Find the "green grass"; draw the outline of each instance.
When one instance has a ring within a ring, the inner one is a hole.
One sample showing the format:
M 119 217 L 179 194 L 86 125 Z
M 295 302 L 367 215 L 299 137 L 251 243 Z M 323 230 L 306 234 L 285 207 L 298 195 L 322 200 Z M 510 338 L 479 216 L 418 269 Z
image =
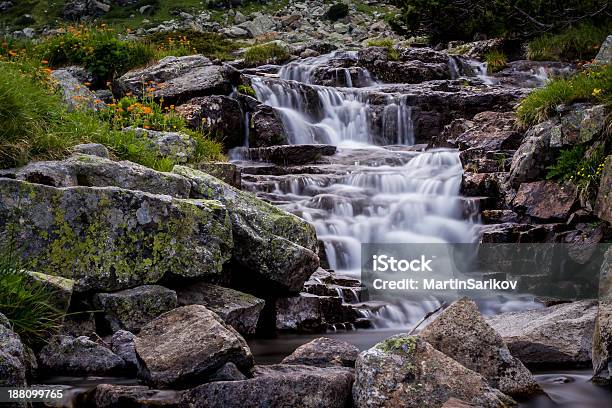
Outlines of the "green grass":
M 212 59 L 218 59 L 225 61 L 235 59 L 233 53 L 242 47 L 242 43 L 228 39 L 216 33 L 205 33 L 188 30 L 182 30 L 171 33 L 156 33 L 145 37 L 144 41 L 152 45 L 157 51 L 157 56 L 162 57 L 168 55 L 181 56 L 176 54 L 188 55 L 191 54 L 201 54 Z
M 498 72 L 504 69 L 507 65 L 507 58 L 504 53 L 497 50 L 492 50 L 485 55 L 485 60 L 487 64 L 487 69 L 489 73 L 493 73 Z
M 276 42 L 269 43 L 253 46 L 247 49 L 244 55 L 245 63 L 252 65 L 259 65 L 273 63 L 281 63 L 286 61 L 290 56 L 287 50 Z
M 561 151 L 556 161 L 553 165 L 548 167 L 547 179 L 548 178 L 572 183 L 582 191 L 594 193 L 599 184 L 606 157 L 604 153 L 604 145 L 600 144 L 599 146 L 589 151 L 584 145 L 577 145 Z
M 559 34 L 547 34 L 536 38 L 529 42 L 527 46 L 527 55 L 528 59 L 542 61 L 546 60 L 563 61 L 588 60 L 594 57 L 597 53 L 600 46 L 612 29 L 612 25 L 604 26 L 596 26 L 589 24 L 585 24 L 580 26 L 567 30 Z
M 49 300 L 52 293 L 44 284 L 29 277 L 27 273 L 23 271 L 22 266 L 13 248 L 7 245 L 0 249 L 0 311 L 9 321 L 13 330 L 18 334 L 23 342 L 30 346 L 44 343 L 54 334 L 59 331 L 64 315 L 63 311 L 56 308 Z
M 553 116 L 558 105 L 576 102 L 588 102 L 612 105 L 612 64 L 602 67 L 596 67 L 591 70 L 578 73 L 567 79 L 555 79 L 543 88 L 534 91 L 521 102 L 517 110 L 518 123 L 522 126 L 530 126 L 546 120 Z
M 399 51 L 395 47 L 395 41 L 391 39 L 387 38 L 382 38 L 378 39 L 371 39 L 367 40 L 366 45 L 369 47 L 383 47 L 387 48 L 387 56 L 389 60 L 395 61 L 399 60 Z

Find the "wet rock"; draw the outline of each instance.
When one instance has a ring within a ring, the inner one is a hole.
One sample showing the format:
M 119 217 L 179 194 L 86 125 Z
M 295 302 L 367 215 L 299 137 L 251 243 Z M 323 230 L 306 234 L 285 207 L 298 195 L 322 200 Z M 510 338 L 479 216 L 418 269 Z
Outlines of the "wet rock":
M 221 95 L 211 95 L 192 99 L 186 103 L 177 107 L 176 112 L 185 119 L 188 126 L 199 131 L 204 130 L 208 132 L 212 135 L 217 135 L 223 138 L 224 145 L 228 148 L 244 145 L 245 123 L 244 114 L 239 102 L 235 99 Z
M 330 326 L 340 323 L 351 323 L 358 317 L 352 308 L 342 304 L 341 298 L 329 296 L 319 296 L 308 293 L 300 293 L 299 296 L 280 298 L 276 300 L 276 330 L 282 330 L 304 332 L 319 332 L 324 331 Z
M 68 70 L 63 69 L 59 69 L 51 72 L 51 77 L 57 81 L 62 93 L 64 103 L 68 106 L 69 110 L 82 110 L 86 109 L 95 110 L 99 110 L 104 108 L 105 104 L 97 98 L 97 96 L 83 84 L 76 79 Z
M 182 57 L 167 57 L 161 60 L 156 64 L 143 68 L 130 71 L 114 81 L 115 93 L 125 94 L 130 92 L 137 96 L 141 96 L 143 91 L 143 83 L 156 88 L 152 95 L 158 99 L 163 98 L 166 104 L 177 104 L 184 103 L 195 97 L 211 95 L 229 95 L 232 91 L 232 84 L 237 82 L 239 73 L 227 65 L 213 65 L 209 59 L 200 55 L 193 55 Z
M 197 165 L 197 169 L 205 173 L 213 176 L 230 185 L 240 190 L 241 186 L 241 170 L 234 164 L 226 162 L 209 162 L 207 163 L 201 163 Z
M 157 390 L 144 386 L 136 386 L 109 384 L 99 384 L 92 392 L 88 399 L 89 403 L 98 408 L 114 408 L 126 406 L 133 407 L 170 408 L 176 408 L 183 392 L 179 391 L 169 390 Z
M 500 71 L 493 74 L 495 81 L 501 85 L 510 87 L 537 88 L 544 86 L 546 82 L 549 78 L 566 78 L 572 75 L 576 70 L 576 65 L 571 63 L 556 61 L 540 61 L 519 60 L 508 62 L 505 68 Z
M 514 402 L 498 390 L 491 387 L 481 375 L 464 367 L 456 361 L 433 348 L 430 344 L 416 336 L 409 336 L 404 334 L 391 337 L 359 355 L 356 364 L 353 391 L 354 406 L 359 407 L 405 407 L 442 406 L 449 398 L 456 398 L 481 407 L 506 407 Z
M 158 156 L 162 158 L 168 158 L 177 163 L 184 163 L 189 161 L 195 156 L 197 144 L 195 140 L 190 136 L 181 132 L 173 132 L 157 131 L 140 128 L 127 128 L 123 130 L 129 132 L 133 132 L 138 136 L 148 140 L 152 149 L 156 151 Z
M 612 224 L 612 155 L 609 155 L 606 160 L 603 168 L 595 206 L 595 213 L 599 218 Z
M 309 366 L 291 365 L 280 365 L 257 366 L 254 378 L 243 381 L 234 381 L 214 382 L 201 385 L 186 392 L 181 401 L 181 407 L 203 408 L 213 406 L 221 406 L 229 408 L 238 408 L 246 406 L 259 407 L 294 407 L 313 408 L 317 407 L 344 408 L 350 404 L 351 385 L 353 380 L 353 376 L 349 368 L 322 368 Z
M 577 192 L 574 186 L 570 184 L 562 184 L 552 181 L 538 181 L 534 182 L 521 184 L 512 203 L 513 207 L 519 212 L 523 212 L 528 215 L 537 219 L 546 221 L 567 219 L 570 214 L 577 199 Z
M 475 173 L 465 172 L 462 177 L 461 188 L 461 193 L 467 196 L 474 197 L 497 197 L 503 190 L 503 180 L 506 173 Z
M 22 255 L 30 268 L 46 274 L 66 277 L 75 280 L 74 292 L 95 291 L 114 291 L 145 284 L 154 284 L 167 275 L 189 278 L 220 275 L 223 263 L 231 257 L 232 240 L 231 225 L 225 208 L 217 201 L 172 199 L 171 197 L 109 187 L 102 188 L 86 187 L 57 188 L 8 179 L 0 179 L 0 232 L 16 231 L 18 241 L 22 243 Z
M 11 386 L 26 386 L 26 350 L 18 335 L 12 331 L 10 323 L 6 317 L 0 313 L 0 386 L 6 387 Z
M 133 333 L 123 330 L 119 330 L 111 337 L 111 350 L 116 354 L 123 359 L 127 367 L 132 369 L 136 369 L 138 365 L 134 341 L 136 337 Z
M 260 200 L 251 194 L 234 188 L 207 174 L 182 166 L 175 166 L 173 172 L 190 179 L 192 183 L 192 197 L 197 198 L 219 198 L 226 206 L 230 214 L 235 245 L 232 254 L 232 262 L 236 265 L 234 279 L 242 288 L 255 287 L 278 295 L 278 291 L 298 292 L 307 279 L 318 268 L 318 258 L 316 254 L 318 244 L 313 227 L 297 217 Z
M 111 375 L 120 373 L 125 367 L 125 363 L 123 359 L 115 354 L 107 348 L 98 344 L 83 336 L 75 338 L 70 336 L 56 336 L 47 345 L 43 347 L 37 357 L 40 364 L 40 368 L 48 374 L 81 376 L 82 375 Z
M 467 298 L 462 298 L 452 304 L 420 332 L 419 336 L 429 343 L 435 348 L 460 363 L 465 367 L 482 375 L 490 385 L 513 397 L 527 397 L 543 391 L 529 371 L 519 360 L 512 356 L 501 336 L 491 327 L 481 315 L 475 303 Z
M 139 359 L 139 378 L 158 387 L 167 388 L 182 388 L 201 383 L 203 379 L 213 374 L 227 362 L 233 362 L 242 372 L 248 372 L 253 364 L 253 357 L 244 339 L 230 326 L 224 323 L 217 315 L 201 305 L 191 305 L 175 309 L 157 318 L 142 328 L 140 333 L 135 340 L 136 352 Z
M 75 186 L 98 187 L 114 186 L 130 190 L 135 190 L 158 194 L 165 194 L 180 198 L 189 198 L 190 184 L 188 180 L 174 174 L 155 171 L 145 166 L 127 161 L 116 162 L 108 159 L 89 155 L 76 155 L 63 161 L 33 162 L 19 169 L 16 174 L 16 179 L 25 181 L 57 187 L 71 187 Z
M 256 147 L 264 147 L 278 145 L 284 145 L 288 144 L 288 139 L 284 129 L 282 121 L 280 117 L 273 108 L 261 104 L 253 114 L 250 123 L 251 130 L 249 134 L 249 146 Z
M 260 314 L 264 306 L 265 301 L 254 296 L 231 289 L 202 282 L 198 282 L 189 286 L 177 288 L 178 302 L 181 306 L 185 306 L 195 304 L 203 305 L 215 313 L 240 333 L 244 335 L 251 335 L 255 333 Z
M 488 319 L 488 323 L 499 333 L 507 344 L 512 354 L 528 366 L 584 366 L 590 364 L 591 346 L 598 302 L 586 300 L 570 303 L 557 305 L 546 308 L 520 312 L 503 313 Z
M 608 249 L 605 253 L 600 272 L 599 299 L 599 304 L 596 318 L 593 338 L 592 357 L 593 372 L 594 374 L 593 381 L 600 384 L 612 385 L 612 249 Z
M 480 233 L 481 237 L 480 242 L 485 243 L 522 243 L 545 242 L 551 236 L 550 232 L 543 227 L 534 225 L 514 222 L 503 222 L 505 223 L 485 225 L 480 228 Z
M 94 306 L 104 311 L 104 317 L 113 332 L 120 330 L 127 330 L 136 334 L 146 324 L 158 316 L 177 307 L 177 295 L 175 291 L 166 288 L 158 285 L 146 285 L 113 293 L 99 293 L 94 296 Z
M 509 178 L 513 185 L 517 185 L 522 182 L 530 181 L 539 178 L 543 178 L 546 168 L 550 165 L 556 154 L 556 149 L 551 147 L 551 141 L 552 133 L 558 131 L 559 127 L 552 121 L 546 121 L 530 128 L 526 134 L 522 143 L 515 153 L 512 160 Z
M 359 349 L 350 343 L 329 338 L 323 337 L 316 339 L 297 348 L 293 353 L 282 360 L 282 364 L 293 364 L 323 367 L 332 367 L 336 366 L 353 367 L 359 354 Z
M 478 113 L 472 120 L 461 119 L 457 119 L 447 126 L 439 138 L 448 145 L 459 148 L 460 150 L 477 149 L 484 151 L 511 149 L 517 149 L 523 136 L 519 132 L 515 130 L 514 125 L 516 118 L 513 112 L 487 112 Z
M 594 63 L 602 65 L 609 64 L 612 62 L 612 35 L 609 35 L 602 44 L 598 53 L 594 60 Z
M 298 145 L 289 145 L 255 148 L 246 149 L 245 155 L 251 159 L 270 162 L 284 166 L 299 165 L 315 163 L 320 160 L 324 156 L 333 156 L 336 151 L 336 146 L 319 144 L 302 144 Z
M 209 382 L 220 381 L 240 381 L 248 379 L 236 366 L 234 363 L 230 362 L 224 365 L 211 376 L 208 380 Z
M 488 52 L 495 50 L 499 50 L 503 45 L 504 40 L 501 38 L 494 38 L 492 39 L 475 41 L 466 43 L 454 44 L 449 44 L 449 53 L 454 54 L 459 54 L 465 57 L 473 59 L 482 60 Z
M 75 154 L 81 154 L 95 156 L 103 158 L 109 158 L 109 152 L 105 145 L 94 143 L 88 143 L 86 144 L 81 144 L 77 145 L 72 148 L 72 152 Z

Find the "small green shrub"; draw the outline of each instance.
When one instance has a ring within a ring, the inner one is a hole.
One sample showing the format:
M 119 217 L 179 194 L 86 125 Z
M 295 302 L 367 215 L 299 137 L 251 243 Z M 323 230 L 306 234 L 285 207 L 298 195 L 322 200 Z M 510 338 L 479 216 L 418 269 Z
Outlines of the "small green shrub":
M 529 94 L 520 104 L 517 110 L 518 123 L 523 126 L 530 126 L 546 120 L 553 115 L 557 105 L 583 101 L 588 102 L 608 104 L 612 103 L 612 64 L 602 67 L 595 67 L 590 70 L 579 73 L 568 79 L 557 79 L 550 82 L 544 88 L 538 89 Z
M 155 58 L 155 50 L 145 43 L 120 40 L 115 32 L 105 27 L 98 27 L 79 26 L 66 28 L 65 33 L 45 39 L 36 47 L 36 51 L 42 60 L 48 60 L 50 67 L 59 67 L 73 64 L 83 66 L 94 75 L 97 87 L 133 68 L 145 65 Z
M 156 88 L 149 88 L 149 90 L 142 99 L 131 97 L 124 97 L 118 101 L 111 104 L 105 109 L 100 112 L 101 118 L 110 124 L 113 129 L 121 130 L 127 127 L 136 127 L 160 131 L 175 131 L 185 129 L 185 121 L 174 110 L 174 106 L 164 107 L 161 102 L 156 102 L 151 92 Z
M 12 247 L 4 244 L 0 251 L 0 311 L 9 321 L 13 330 L 18 334 L 23 342 L 30 346 L 43 343 L 59 330 L 65 313 L 55 307 L 49 300 L 53 295 L 44 284 L 31 278 L 23 269 L 21 263 Z
M 285 61 L 289 58 L 289 54 L 287 50 L 276 42 L 272 42 L 270 43 L 253 46 L 247 49 L 244 55 L 245 63 L 253 65 L 259 65 L 271 63 L 280 63 Z
M 546 34 L 538 37 L 529 42 L 527 46 L 527 58 L 531 60 L 537 60 L 541 61 L 552 60 L 556 61 L 559 60 L 569 61 L 580 60 L 587 60 L 592 58 L 596 55 L 601 44 L 605 39 L 612 28 L 612 26 L 596 26 L 592 24 L 583 24 L 583 25 L 567 30 L 559 34 Z
M 219 59 L 223 61 L 231 60 L 235 58 L 233 53 L 241 47 L 240 43 L 226 38 L 216 33 L 205 33 L 188 30 L 181 30 L 171 33 L 155 33 L 150 35 L 145 38 L 145 42 L 151 44 L 157 51 L 158 57 L 171 55 L 175 56 L 195 54 L 201 54 L 212 59 Z
M 605 161 L 604 145 L 602 144 L 588 152 L 584 145 L 578 145 L 561 151 L 555 163 L 548 168 L 547 178 L 573 183 L 582 192 L 588 193 L 598 186 Z
M 485 55 L 485 60 L 487 65 L 487 69 L 489 73 L 495 73 L 500 71 L 504 69 L 507 65 L 507 58 L 504 53 L 497 50 L 492 50 Z
M 371 39 L 367 41 L 366 45 L 370 47 L 383 47 L 387 48 L 387 56 L 389 60 L 395 61 L 399 60 L 400 55 L 398 50 L 395 47 L 395 41 L 391 39 L 387 38 L 382 38 L 380 39 Z
M 342 3 L 336 3 L 331 5 L 325 14 L 326 18 L 333 21 L 336 21 L 345 17 L 349 15 L 349 5 Z
M 240 93 L 254 97 L 256 97 L 256 93 L 254 89 L 249 85 L 239 85 L 237 89 L 239 93 Z

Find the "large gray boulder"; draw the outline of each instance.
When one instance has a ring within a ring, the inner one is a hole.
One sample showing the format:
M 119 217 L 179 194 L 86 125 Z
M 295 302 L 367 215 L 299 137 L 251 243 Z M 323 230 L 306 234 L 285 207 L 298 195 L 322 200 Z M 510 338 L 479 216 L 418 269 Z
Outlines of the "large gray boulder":
M 127 330 L 131 332 L 136 333 L 146 324 L 158 316 L 178 306 L 176 292 L 159 285 L 146 285 L 111 293 L 99 293 L 94 296 L 94 306 L 104 311 L 104 317 L 113 332 L 120 330 Z
M 204 384 L 185 392 L 181 401 L 180 407 L 201 408 L 217 406 L 227 408 L 257 407 L 262 408 L 268 407 L 335 408 L 343 408 L 350 406 L 353 375 L 349 368 L 324 368 L 296 365 L 282 365 L 257 366 L 253 378 L 242 381 L 223 381 Z
M 594 60 L 594 63 L 602 65 L 608 64 L 612 63 L 612 35 L 609 35 L 602 44 L 598 53 Z
M 562 220 L 567 219 L 571 212 L 577 199 L 577 191 L 574 185 L 569 183 L 563 184 L 548 180 L 544 180 L 527 183 L 522 183 L 519 188 L 512 202 L 516 212 L 520 213 L 524 213 L 534 218 L 545 221 Z
M 258 105 L 251 118 L 249 137 L 249 146 L 254 148 L 288 144 L 288 137 L 285 131 L 281 117 L 272 107 L 265 105 Z
M 582 366 L 589 365 L 591 361 L 591 352 L 597 305 L 596 301 L 585 300 L 538 309 L 526 311 L 505 313 L 489 318 L 488 322 L 502 337 L 508 346 L 512 354 L 528 366 L 542 367 L 559 366 Z
M 140 128 L 125 128 L 124 132 L 133 132 L 138 136 L 148 141 L 150 146 L 156 153 L 158 157 L 169 159 L 176 163 L 185 163 L 193 159 L 196 154 L 197 142 L 192 137 L 185 133 L 181 132 L 158 131 Z
M 248 294 L 231 289 L 203 282 L 199 282 L 194 284 L 176 289 L 179 305 L 184 306 L 195 304 L 203 305 L 215 313 L 240 333 L 244 335 L 251 335 L 255 334 L 260 314 L 265 304 L 264 300 Z
M 136 369 L 138 365 L 134 342 L 136 336 L 131 332 L 123 330 L 120 330 L 113 334 L 110 345 L 112 351 L 124 360 L 127 368 Z
M 6 317 L 0 313 L 0 386 L 6 387 L 11 386 L 26 386 L 26 350 L 19 337 L 11 328 L 10 323 Z
M 316 339 L 297 348 L 293 353 L 282 360 L 282 364 L 294 364 L 321 367 L 354 367 L 355 363 L 360 351 L 357 347 L 347 342 L 325 337 L 321 337 Z
M 598 217 L 612 224 L 612 155 L 608 155 L 606 159 L 602 173 L 595 206 L 595 212 Z
M 17 170 L 15 179 L 57 187 L 71 187 L 76 186 L 99 187 L 114 186 L 130 190 L 135 190 L 157 194 L 165 194 L 180 198 L 189 198 L 190 192 L 190 184 L 188 180 L 175 174 L 156 171 L 145 166 L 128 161 L 113 161 L 107 158 L 90 155 L 82 155 L 78 154 L 62 161 L 49 161 L 33 162 Z
M 481 375 L 463 366 L 453 359 L 438 351 L 420 337 L 402 334 L 391 337 L 360 354 L 356 362 L 353 396 L 355 407 L 418 408 L 426 406 L 439 407 L 452 397 L 482 407 L 495 407 L 500 408 L 512 405 L 513 401 L 498 390 L 491 387 Z
M 541 388 L 529 371 L 519 360 L 512 356 L 507 346 L 500 335 L 483 318 L 474 302 L 467 298 L 462 298 L 451 305 L 446 309 L 418 335 L 438 350 L 457 361 L 467 368 L 479 373 L 488 381 L 490 385 L 513 397 L 525 397 L 542 392 Z
M 109 375 L 118 374 L 125 368 L 125 364 L 124 360 L 109 349 L 94 342 L 84 336 L 76 338 L 69 336 L 56 336 L 45 346 L 41 350 L 38 355 L 38 359 L 41 369 L 48 374 L 61 375 L 72 375 L 76 376 L 85 375 Z
M 336 324 L 353 323 L 358 316 L 354 310 L 350 306 L 342 304 L 342 299 L 337 296 L 320 296 L 303 292 L 296 296 L 278 298 L 275 305 L 276 313 L 276 330 L 303 332 L 323 332 Z
M 64 103 L 66 104 L 69 110 L 99 110 L 104 108 L 105 104 L 90 90 L 76 78 L 72 74 L 68 69 L 59 69 L 51 72 L 51 78 L 56 81 L 61 91 Z
M 146 382 L 162 388 L 186 388 L 200 383 L 228 362 L 232 362 L 242 371 L 247 372 L 253 367 L 253 357 L 246 342 L 232 327 L 228 325 L 217 315 L 201 305 L 192 305 L 178 308 L 164 314 L 144 326 L 135 340 L 135 345 L 139 363 L 139 377 Z
M 227 65 L 213 65 L 209 59 L 201 55 L 192 55 L 181 57 L 167 57 L 148 67 L 132 70 L 115 80 L 114 86 L 117 93 L 124 94 L 130 92 L 137 96 L 142 96 L 144 88 L 151 87 L 155 89 L 152 93 L 155 98 L 159 99 L 163 98 L 166 104 L 178 104 L 186 102 L 195 97 L 210 95 L 229 95 L 232 91 L 232 84 L 237 82 L 239 72 Z
M 86 397 L 89 405 L 98 408 L 117 408 L 126 406 L 131 407 L 172 408 L 177 407 L 181 397 L 182 393 L 181 391 L 151 389 L 146 386 L 138 386 L 111 384 L 101 384 L 96 386 L 94 390 L 88 393 Z
M 225 207 L 217 201 L 174 199 L 170 197 L 110 187 L 105 188 L 83 187 L 57 188 L 8 179 L 0 179 L 0 235 L 16 234 L 15 239 L 22 244 L 22 255 L 32 269 L 43 273 L 75 279 L 75 292 L 119 290 L 144 284 L 154 284 L 167 275 L 189 278 L 221 275 L 223 265 L 229 258 L 232 246 L 231 225 Z
M 295 216 L 257 199 L 254 195 L 234 188 L 207 174 L 184 166 L 175 166 L 172 172 L 188 178 L 192 183 L 192 198 L 217 198 L 227 207 L 230 214 L 235 245 L 232 255 L 232 261 L 236 266 L 235 271 L 241 273 L 238 279 L 240 284 L 246 287 L 251 283 L 269 290 L 278 289 L 295 292 L 299 291 L 304 283 L 317 268 L 319 263 L 317 255 L 318 245 L 314 229 L 311 225 Z M 273 283 L 272 288 L 263 282 Z

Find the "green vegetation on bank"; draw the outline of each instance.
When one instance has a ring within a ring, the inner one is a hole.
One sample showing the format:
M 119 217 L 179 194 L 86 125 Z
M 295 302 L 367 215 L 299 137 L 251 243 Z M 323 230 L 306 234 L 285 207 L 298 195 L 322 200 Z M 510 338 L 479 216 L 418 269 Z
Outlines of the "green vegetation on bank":
M 571 61 L 578 60 L 591 60 L 597 53 L 601 44 L 612 30 L 612 24 L 597 26 L 590 24 L 582 24 L 582 25 L 566 30 L 558 34 L 545 34 L 537 37 L 528 43 L 527 48 L 527 59 L 544 61 L 557 60 Z
M 544 88 L 538 89 L 529 94 L 520 104 L 517 110 L 517 115 L 519 124 L 526 127 L 542 122 L 553 116 L 558 105 L 579 102 L 589 102 L 608 105 L 612 105 L 612 64 L 601 67 L 595 66 L 588 70 L 578 73 L 567 79 L 556 79 L 547 84 Z
M 395 61 L 399 59 L 399 53 L 395 46 L 395 41 L 389 38 L 376 38 L 367 40 L 366 45 L 369 47 L 383 47 L 387 48 L 387 56 L 389 60 Z
M 151 34 L 145 37 L 144 42 L 149 44 L 160 53 L 175 56 L 194 54 L 201 54 L 213 59 L 218 59 L 223 61 L 235 59 L 234 52 L 241 48 L 242 44 L 236 41 L 230 40 L 217 33 L 193 31 L 191 30 L 181 30 L 170 33 L 159 33 Z M 183 50 L 185 52 L 175 52 Z
M 248 48 L 244 55 L 245 62 L 248 64 L 259 65 L 270 63 L 274 63 L 276 64 L 284 62 L 288 59 L 290 55 L 284 47 L 275 42 L 271 42 L 266 44 L 256 45 Z
M 475 0 L 471 1 L 459 0 L 393 0 L 392 3 L 399 7 L 402 12 L 395 18 L 394 26 L 398 30 L 411 35 L 429 34 L 435 42 L 440 41 L 460 40 L 471 41 L 480 37 L 485 38 L 504 36 L 510 38 L 532 38 L 541 34 L 562 32 L 585 22 L 601 26 L 609 21 L 610 3 L 606 0 L 573 0 L 562 2 L 555 0 Z
M 58 332 L 65 314 L 50 302 L 50 293 L 48 288 L 41 282 L 33 278 L 24 271 L 14 249 L 7 245 L 0 248 L 0 312 L 7 318 L 13 329 L 24 343 L 30 346 L 43 343 L 54 334 Z
M 583 145 L 577 145 L 561 151 L 555 163 L 548 168 L 547 179 L 556 179 L 574 184 L 580 191 L 588 194 L 594 192 L 599 185 L 601 175 L 606 157 L 604 153 L 604 144 L 600 144 L 589 150 Z
M 485 54 L 485 59 L 489 73 L 494 73 L 503 70 L 507 65 L 507 59 L 506 55 L 502 52 L 497 50 L 493 50 Z

